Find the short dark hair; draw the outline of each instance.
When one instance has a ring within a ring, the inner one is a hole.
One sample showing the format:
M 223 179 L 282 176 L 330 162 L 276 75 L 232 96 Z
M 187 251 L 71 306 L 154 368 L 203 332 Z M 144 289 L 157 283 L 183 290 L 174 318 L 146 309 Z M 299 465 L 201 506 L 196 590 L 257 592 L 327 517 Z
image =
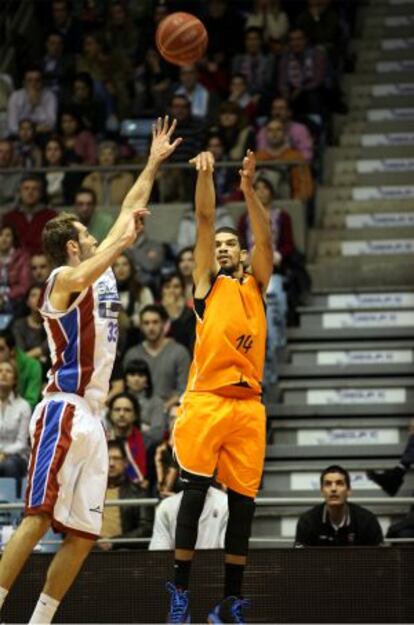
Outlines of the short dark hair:
M 123 440 L 119 438 L 115 438 L 108 441 L 108 453 L 110 449 L 116 449 L 121 453 L 122 457 L 122 459 L 126 461 L 127 460 L 127 456 Z
M 177 253 L 176 262 L 177 265 L 181 262 L 183 255 L 190 252 L 193 254 L 194 254 L 194 246 L 187 246 L 183 248 L 182 248 L 178 254 Z
M 4 339 L 5 342 L 10 351 L 14 349 L 16 345 L 16 341 L 13 333 L 10 326 L 9 326 L 1 330 L 0 331 L 0 339 Z
M 0 234 L 4 232 L 6 230 L 10 230 L 10 231 L 12 235 L 12 244 L 14 248 L 16 248 L 20 247 L 20 241 L 15 228 L 12 224 L 4 224 L 0 226 Z
M 41 190 L 43 191 L 44 185 L 44 180 L 40 175 L 33 173 L 26 173 L 28 174 L 24 174 L 20 181 L 20 189 L 25 181 L 34 181 L 38 182 L 39 185 Z
M 48 221 L 43 229 L 42 238 L 43 250 L 53 266 L 59 266 L 67 263 L 67 253 L 66 246 L 67 242 L 71 240 L 79 242 L 79 233 L 75 225 L 79 220 L 74 214 L 63 212 L 56 217 Z
M 112 397 L 108 404 L 108 419 L 112 422 L 111 416 L 111 412 L 114 404 L 118 399 L 122 398 L 126 398 L 132 403 L 134 412 L 135 418 L 134 424 L 139 428 L 141 427 L 141 419 L 140 421 L 141 413 L 140 405 L 134 395 L 127 391 L 124 391 L 119 393 Z
M 84 193 L 89 194 L 92 198 L 95 205 L 96 205 L 97 201 L 97 197 L 95 192 L 93 189 L 85 187 L 81 187 L 79 188 L 78 188 L 75 194 L 75 202 L 77 196 Z
M 348 489 L 351 487 L 351 481 L 350 476 L 348 471 L 339 465 L 331 465 L 322 471 L 322 472 L 320 476 L 320 484 L 321 488 L 323 487 L 324 479 L 327 473 L 338 473 L 344 476 L 346 485 Z
M 152 375 L 149 367 L 147 361 L 140 359 L 136 359 L 138 360 L 133 360 L 126 365 L 124 369 L 124 380 L 126 384 L 126 376 L 130 374 L 136 374 L 146 376 L 147 380 L 147 387 L 145 390 L 145 394 L 147 398 L 152 397 L 153 393 L 153 388 Z
M 185 282 L 183 276 L 178 272 L 171 272 L 162 277 L 160 287 L 160 291 L 162 294 L 163 287 L 167 284 L 173 279 L 178 279 L 184 292 L 185 290 Z
M 165 322 L 168 321 L 169 317 L 167 312 L 163 306 L 159 304 L 147 304 L 140 312 L 140 318 L 142 319 L 145 314 L 148 313 L 153 313 L 158 315 L 161 319 L 161 320 Z
M 234 235 L 237 239 L 241 247 L 241 243 L 239 233 L 236 229 L 230 226 L 223 226 L 215 230 L 215 235 L 222 233 L 228 233 Z

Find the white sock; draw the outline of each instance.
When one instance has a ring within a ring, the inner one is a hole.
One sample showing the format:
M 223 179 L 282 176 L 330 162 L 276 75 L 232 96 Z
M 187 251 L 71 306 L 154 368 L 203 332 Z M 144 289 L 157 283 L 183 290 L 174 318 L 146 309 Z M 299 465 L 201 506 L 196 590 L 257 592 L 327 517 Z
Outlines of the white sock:
M 9 591 L 6 589 L 0 586 L 0 609 L 1 609 L 7 596 Z
M 41 593 L 38 601 L 29 623 L 34 624 L 50 624 L 58 607 L 60 602 L 45 594 Z

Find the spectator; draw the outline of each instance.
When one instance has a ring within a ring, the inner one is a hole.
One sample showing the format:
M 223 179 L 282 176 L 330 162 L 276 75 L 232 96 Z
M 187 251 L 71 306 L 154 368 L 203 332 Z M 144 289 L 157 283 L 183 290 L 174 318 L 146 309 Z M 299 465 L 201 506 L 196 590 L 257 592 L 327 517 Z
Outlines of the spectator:
M 136 360 L 131 362 L 125 367 L 124 380 L 125 390 L 136 398 L 140 406 L 141 416 L 141 429 L 143 434 L 145 445 L 147 450 L 151 445 L 160 443 L 166 430 L 166 420 L 163 401 L 160 397 L 154 394 L 151 372 L 146 361 L 142 360 Z
M 14 230 L 11 226 L 4 225 L 0 227 L 0 312 L 12 314 L 17 312 L 19 306 L 30 284 L 30 275 L 29 256 L 27 252 L 19 247 L 19 242 Z
M 106 112 L 105 105 L 102 99 L 94 95 L 94 87 L 92 78 L 88 73 L 84 72 L 76 75 L 72 83 L 71 93 L 67 99 L 65 105 L 73 108 L 81 120 L 84 127 L 95 135 L 102 135 L 105 130 L 106 120 Z
M 304 161 L 303 156 L 296 149 L 289 147 L 286 137 L 285 125 L 280 121 L 275 119 L 268 122 L 265 127 L 265 133 L 264 137 L 269 147 L 264 150 L 257 150 L 256 157 L 258 162 L 270 160 L 285 161 Z M 314 192 L 314 183 L 310 169 L 307 164 L 290 166 L 288 176 L 290 191 L 290 198 L 306 201 L 310 200 L 313 196 Z
M 151 536 L 153 513 L 151 508 L 134 504 L 129 506 L 113 506 L 104 508 L 101 535 L 105 542 L 98 542 L 97 547 L 104 551 L 131 548 L 143 548 L 147 545 L 140 543 L 114 543 L 111 539 L 124 538 L 145 538 Z M 128 478 L 127 473 L 128 459 L 122 441 L 112 439 L 108 444 L 109 465 L 108 480 L 108 488 L 106 494 L 106 500 L 122 499 L 137 499 L 146 497 L 146 491 Z
M 146 50 L 144 58 L 135 65 L 134 80 L 134 110 L 139 115 L 144 115 L 150 111 L 153 116 L 164 113 L 165 107 L 165 103 L 169 98 L 171 90 L 171 73 L 167 63 L 153 47 Z
M 410 427 L 408 440 L 403 453 L 398 463 L 394 467 L 383 470 L 371 470 L 367 471 L 367 476 L 379 486 L 389 495 L 393 496 L 398 492 L 404 481 L 405 475 L 414 462 L 414 423 L 412 423 Z
M 85 225 L 97 241 L 100 242 L 104 239 L 114 223 L 114 218 L 110 213 L 102 210 L 97 210 L 95 192 L 91 189 L 83 186 L 78 189 L 74 199 L 74 212 L 81 223 Z
M 181 218 L 177 238 L 177 246 L 178 250 L 182 250 L 183 248 L 195 245 L 196 237 L 196 226 L 194 208 L 185 212 Z M 234 228 L 234 222 L 233 218 L 228 211 L 225 206 L 217 206 L 215 213 L 216 227 L 230 227 Z
M 245 50 L 243 54 L 237 54 L 232 61 L 232 74 L 242 74 L 246 76 L 247 83 L 249 92 L 254 96 L 256 101 L 260 100 L 260 95 L 262 94 L 269 79 L 269 74 L 271 67 L 271 60 L 263 51 L 263 37 L 261 28 L 251 27 L 245 31 L 244 40 L 244 48 Z
M 402 519 L 392 524 L 388 529 L 386 535 L 387 539 L 414 539 L 414 510 L 411 508 L 410 512 Z
M 13 143 L 7 139 L 0 139 L 0 210 L 14 202 L 16 194 L 21 178 L 21 173 L 10 173 L 8 170 L 16 166 L 14 156 Z
M 195 268 L 194 249 L 192 245 L 181 249 L 177 256 L 176 262 L 178 274 L 184 279 L 186 304 L 191 307 L 193 306 L 193 291 L 194 287 L 193 272 Z
M 67 108 L 62 110 L 59 117 L 59 131 L 61 135 L 68 161 L 71 162 L 80 162 L 90 165 L 95 165 L 97 161 L 97 149 L 95 137 L 89 130 L 84 129 L 81 118 L 74 109 Z
M 217 163 L 229 161 L 226 152 L 222 137 L 218 134 L 211 134 L 208 139 L 207 146 L 207 150 L 213 153 L 216 163 L 214 180 L 216 195 L 216 201 L 218 205 L 218 213 L 220 213 L 220 205 L 232 201 L 238 201 L 242 199 L 242 195 L 239 186 L 239 178 L 236 167 L 222 167 Z M 216 214 L 216 218 L 220 220 L 220 215 Z
M 195 318 L 194 311 L 187 306 L 185 296 L 185 285 L 184 281 L 178 273 L 174 273 L 165 277 L 161 284 L 161 304 L 166 311 L 170 321 L 168 335 L 180 344 L 187 348 L 190 354 L 192 354 L 195 337 Z
M 290 31 L 289 36 L 289 48 L 281 57 L 279 68 L 279 79 L 278 83 L 279 93 L 290 102 L 294 115 L 317 115 L 319 119 L 325 111 L 324 103 L 326 72 L 326 60 L 324 52 L 317 48 L 309 45 L 303 30 L 297 28 Z
M 121 253 L 113 265 L 113 269 L 117 284 L 118 291 L 122 307 L 125 312 L 130 319 L 134 327 L 138 328 L 140 323 L 140 312 L 146 306 L 154 303 L 154 298 L 150 289 L 140 283 L 139 279 L 137 278 L 135 269 L 131 260 L 127 253 Z
M 52 5 L 52 17 L 50 25 L 50 31 L 59 33 L 63 38 L 64 50 L 65 54 L 74 54 L 80 51 L 81 44 L 82 28 L 81 24 L 77 18 L 72 15 L 68 0 L 53 0 Z
M 202 513 L 199 520 L 196 549 L 223 549 L 228 517 L 228 507 L 227 496 L 221 489 L 211 485 L 208 489 Z M 157 507 L 151 541 L 149 546 L 149 550 L 173 550 L 175 546 L 175 535 L 177 516 L 182 496 L 182 491 L 164 499 Z
M 243 37 L 244 19 L 237 9 L 237 5 L 230 5 L 224 0 L 210 0 L 207 4 L 207 14 L 204 21 L 209 37 L 208 54 L 216 63 L 233 57 L 235 53 L 240 52 L 243 44 Z
M 332 4 L 331 0 L 308 0 L 307 5 L 307 9 L 300 13 L 297 19 L 297 25 L 305 34 L 312 45 L 319 46 L 323 46 L 329 54 L 334 53 L 336 48 L 343 40 L 339 14 Z
M 13 362 L 2 361 L 0 365 L 0 477 L 8 477 L 20 479 L 25 476 L 27 469 L 27 461 L 29 453 L 29 424 L 31 413 L 30 405 L 21 397 L 15 393 L 17 378 L 16 368 Z
M 32 174 L 27 174 L 23 178 L 20 184 L 19 195 L 17 206 L 12 210 L 6 213 L 3 218 L 3 225 L 8 225 L 14 228 L 21 245 L 30 254 L 38 253 L 42 251 L 42 241 L 41 237 L 44 226 L 48 221 L 57 215 L 56 211 L 45 207 L 42 201 L 43 191 L 43 183 L 39 176 Z
M 61 92 L 67 87 L 74 75 L 74 62 L 73 58 L 64 53 L 64 39 L 62 34 L 58 32 L 52 32 L 47 36 L 46 43 L 46 51 L 40 62 L 40 68 L 42 72 L 45 87 L 49 89 L 59 98 Z
M 34 285 L 42 287 L 46 281 L 50 274 L 51 270 L 50 264 L 45 254 L 40 253 L 32 255 L 30 261 L 31 281 L 32 285 Z
M 243 74 L 239 73 L 231 75 L 230 88 L 228 101 L 236 103 L 240 108 L 250 123 L 256 122 L 257 104 L 249 92 L 246 76 Z
M 289 146 L 300 152 L 305 160 L 312 161 L 313 157 L 313 139 L 306 125 L 300 123 L 292 120 L 292 112 L 288 100 L 284 98 L 278 97 L 272 101 L 270 119 L 267 121 L 278 120 L 284 125 L 287 142 Z M 257 136 L 257 150 L 267 150 L 269 147 L 267 140 L 266 127 L 259 129 Z
M 17 348 L 25 352 L 26 355 L 38 360 L 46 366 L 49 360 L 48 356 L 49 354 L 46 332 L 43 326 L 42 319 L 38 308 L 41 291 L 41 287 L 33 285 L 29 288 L 26 298 L 27 315 L 14 320 L 12 328 L 16 343 Z
M 191 104 L 191 114 L 194 119 L 200 119 L 204 121 L 208 118 L 212 119 L 217 108 L 217 100 L 214 96 L 214 93 L 208 91 L 199 81 L 198 72 L 195 65 L 188 65 L 180 68 L 179 80 L 180 84 L 175 91 L 175 95 L 184 95 Z M 181 127 L 179 129 L 181 134 Z
M 300 516 L 296 529 L 295 546 L 299 547 L 316 546 L 361 546 L 380 545 L 383 541 L 382 531 L 377 519 L 373 513 L 358 505 L 347 502 L 351 492 L 350 477 L 348 471 L 337 465 L 331 465 L 322 472 L 320 477 L 321 493 L 325 502 L 314 507 Z
M 128 251 L 130 258 L 133 264 L 139 280 L 141 284 L 150 287 L 153 292 L 157 292 L 159 287 L 160 275 L 160 271 L 165 259 L 165 248 L 161 243 L 152 239 L 148 238 L 144 230 L 138 237 L 134 245 Z
M 132 59 L 137 48 L 137 44 L 139 39 L 139 33 L 134 21 L 129 14 L 127 6 L 119 0 L 115 0 L 111 4 L 108 10 L 108 16 L 104 33 L 105 41 L 109 49 L 117 51 L 123 57 Z
M 42 369 L 40 363 L 35 359 L 28 356 L 20 349 L 16 345 L 13 333 L 7 328 L 0 331 L 0 363 L 7 362 L 15 363 L 17 370 L 17 394 L 22 397 L 34 408 L 39 400 L 42 384 Z
M 74 199 L 75 193 L 81 182 L 82 178 L 82 174 L 75 172 L 62 171 L 61 167 L 67 167 L 68 165 L 63 144 L 59 137 L 53 136 L 48 139 L 45 145 L 43 153 L 43 166 L 49 169 L 45 174 L 45 180 L 46 192 L 48 199 L 48 205 L 55 207 L 63 207 L 72 203 Z
M 16 166 L 22 167 L 28 169 L 41 166 L 42 162 L 42 154 L 40 149 L 36 143 L 36 136 L 35 125 L 30 119 L 21 119 L 18 125 L 18 134 L 14 144 L 14 149 L 16 160 Z
M 154 392 L 163 399 L 166 410 L 178 402 L 179 397 L 184 391 L 186 385 L 190 361 L 188 351 L 171 338 L 165 337 L 168 315 L 161 305 L 149 305 L 142 310 L 140 327 L 144 336 L 144 341 L 139 345 L 128 350 L 123 361 L 124 370 L 132 360 L 142 360 L 146 361 L 150 369 L 154 386 Z
M 83 186 L 94 191 L 97 200 L 97 204 L 102 207 L 117 207 L 121 205 L 126 195 L 132 186 L 134 179 L 132 173 L 121 171 L 115 171 L 103 173 L 95 171 L 86 176 L 83 182 Z M 101 167 L 113 167 L 118 164 L 119 150 L 117 144 L 112 141 L 104 141 L 99 144 L 98 151 L 98 162 Z
M 19 122 L 25 119 L 31 120 L 35 125 L 37 134 L 44 134 L 50 132 L 55 128 L 57 115 L 57 100 L 55 94 L 49 89 L 43 88 L 43 79 L 42 72 L 37 67 L 32 67 L 25 70 L 23 88 L 13 91 L 8 102 L 7 121 L 8 134 L 16 136 L 18 131 Z
M 219 109 L 218 120 L 218 126 L 212 130 L 214 133 L 219 135 L 224 145 L 224 153 L 229 160 L 240 161 L 245 156 L 247 149 L 255 149 L 255 137 L 252 128 L 248 126 L 247 121 L 240 108 L 236 103 L 227 101 L 222 103 Z
M 145 486 L 145 480 L 147 469 L 147 464 L 146 453 L 143 436 L 141 431 L 140 414 L 140 407 L 134 396 L 126 392 L 122 392 L 112 397 L 108 404 L 108 422 L 110 427 L 109 438 L 110 440 L 115 438 L 123 441 L 128 463 L 125 473 L 131 481 Z
M 285 12 L 281 10 L 280 4 L 280 0 L 255 0 L 253 11 L 247 15 L 245 26 L 246 30 L 253 27 L 261 29 L 264 41 L 267 45 L 271 39 L 282 40 L 286 35 L 289 28 L 289 21 Z

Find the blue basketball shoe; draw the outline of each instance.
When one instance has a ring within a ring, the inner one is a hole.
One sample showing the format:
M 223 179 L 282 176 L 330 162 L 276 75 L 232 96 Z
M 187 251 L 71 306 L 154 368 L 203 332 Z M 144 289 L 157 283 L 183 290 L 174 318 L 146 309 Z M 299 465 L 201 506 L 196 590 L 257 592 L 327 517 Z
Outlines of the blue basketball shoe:
M 235 623 L 244 624 L 245 621 L 243 613 L 243 609 L 249 607 L 250 603 L 248 600 L 232 596 L 227 597 L 214 607 L 208 616 L 208 622 L 213 624 L 226 623 Z
M 167 582 L 166 587 L 170 594 L 170 610 L 168 616 L 168 623 L 173 624 L 183 624 L 192 622 L 189 610 L 189 594 L 188 589 L 184 591 L 176 588 L 176 587 L 172 582 Z

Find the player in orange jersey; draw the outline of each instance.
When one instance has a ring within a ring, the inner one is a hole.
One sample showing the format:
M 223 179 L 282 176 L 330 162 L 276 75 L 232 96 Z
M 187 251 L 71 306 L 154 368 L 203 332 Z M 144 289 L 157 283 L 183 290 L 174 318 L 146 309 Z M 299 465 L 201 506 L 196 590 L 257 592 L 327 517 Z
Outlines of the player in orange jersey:
M 229 517 L 225 542 L 225 578 L 224 599 L 208 614 L 211 623 L 233 622 L 242 623 L 245 600 L 240 596 L 255 505 L 254 500 L 261 480 L 265 450 L 265 410 L 261 400 L 261 384 L 265 356 L 266 322 L 264 298 L 273 267 L 273 254 L 270 226 L 266 212 L 252 187 L 256 161 L 253 152 L 248 151 L 240 171 L 241 187 L 247 206 L 255 242 L 249 272 L 244 270 L 248 254 L 241 248 L 236 229 L 224 228 L 215 231 L 214 159 L 211 153 L 203 152 L 191 161 L 197 169 L 196 205 L 197 239 L 195 250 L 194 293 L 194 307 L 197 320 L 195 349 L 187 387 L 174 429 L 174 450 L 181 469 L 184 491 L 177 521 L 174 583 L 166 585 L 171 594 L 169 623 L 184 623 L 190 621 L 188 586 L 199 518 L 203 509 L 206 493 L 216 471 L 218 480 L 228 487 Z

